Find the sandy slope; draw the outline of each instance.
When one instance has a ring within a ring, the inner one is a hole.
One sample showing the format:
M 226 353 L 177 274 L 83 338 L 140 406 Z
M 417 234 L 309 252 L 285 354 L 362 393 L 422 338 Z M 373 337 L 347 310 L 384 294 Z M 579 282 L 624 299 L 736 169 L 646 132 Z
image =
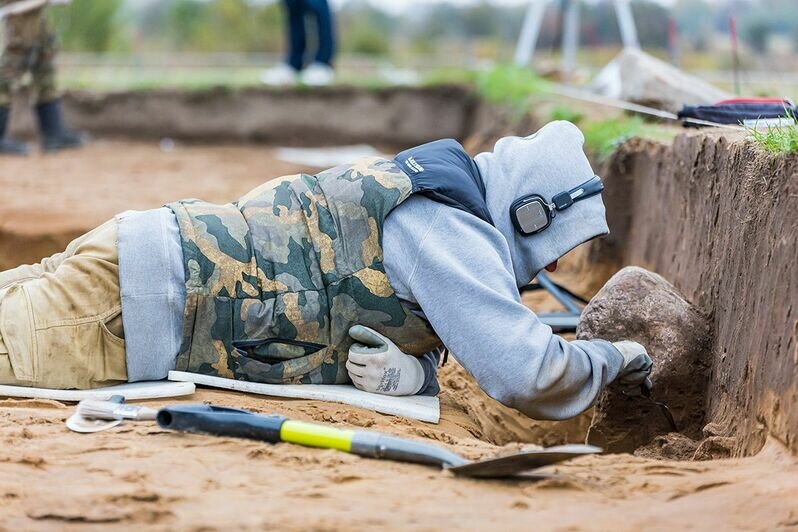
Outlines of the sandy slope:
M 279 528 L 288 530 L 374 528 L 526 530 L 530 529 L 589 530 L 714 529 L 788 530 L 798 528 L 798 463 L 774 440 L 753 458 L 704 462 L 668 462 L 623 455 L 584 458 L 545 472 L 553 477 L 536 481 L 481 481 L 457 479 L 431 468 L 362 459 L 341 453 L 228 439 L 170 434 L 148 424 L 128 424 L 107 433 L 92 435 L 71 434 L 62 424 L 72 407 L 56 402 L 0 400 L 0 530 L 83 529 L 102 523 L 118 529 L 202 530 Z M 0 159 L 0 267 L 63 248 L 69 236 L 84 231 L 125 208 L 148 208 L 179 197 L 196 196 L 218 201 L 229 200 L 269 177 L 299 170 L 274 160 L 269 149 L 240 147 L 190 147 L 163 154 L 150 144 L 99 142 L 84 152 L 25 161 Z M 549 445 L 583 438 L 587 417 L 561 424 L 537 423 L 486 398 L 457 364 L 452 363 L 442 370 L 442 424 L 435 426 L 341 406 L 308 401 L 277 400 L 204 389 L 191 399 L 346 426 L 372 429 L 439 442 L 475 459 L 518 446 L 518 442 Z M 530 295 L 525 301 L 535 308 L 550 308 L 552 302 Z M 571 279 L 573 287 L 593 286 L 588 278 Z

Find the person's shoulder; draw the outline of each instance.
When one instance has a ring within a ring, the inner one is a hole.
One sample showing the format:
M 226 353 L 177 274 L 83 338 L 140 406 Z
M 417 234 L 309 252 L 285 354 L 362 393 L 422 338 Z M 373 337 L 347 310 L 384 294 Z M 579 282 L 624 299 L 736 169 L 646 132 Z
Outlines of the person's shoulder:
M 401 232 L 409 234 L 421 234 L 426 233 L 439 215 L 441 209 L 444 205 L 429 198 L 419 195 L 413 195 L 408 198 L 391 212 L 386 219 L 385 224 L 386 235 L 390 229 L 391 232 Z
M 385 221 L 385 237 L 394 243 L 401 238 L 401 246 L 407 249 L 411 242 L 418 247 L 424 243 L 449 247 L 474 246 L 482 248 L 488 246 L 504 250 L 507 246 L 506 240 L 494 226 L 472 214 L 421 195 L 417 195 L 409 198 L 392 212 Z

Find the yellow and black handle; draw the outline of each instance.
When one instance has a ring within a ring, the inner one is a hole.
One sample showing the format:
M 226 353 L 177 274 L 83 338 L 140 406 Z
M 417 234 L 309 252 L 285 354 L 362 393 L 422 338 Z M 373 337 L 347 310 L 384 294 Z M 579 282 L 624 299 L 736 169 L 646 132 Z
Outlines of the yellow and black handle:
M 158 412 L 157 421 L 162 428 L 184 432 L 243 438 L 273 443 L 284 442 L 313 447 L 338 450 L 366 457 L 433 465 L 441 467 L 462 465 L 469 463 L 466 459 L 446 449 L 433 445 L 370 431 L 360 431 L 341 429 L 324 425 L 290 420 L 282 416 L 257 414 L 244 410 L 203 404 L 167 407 Z

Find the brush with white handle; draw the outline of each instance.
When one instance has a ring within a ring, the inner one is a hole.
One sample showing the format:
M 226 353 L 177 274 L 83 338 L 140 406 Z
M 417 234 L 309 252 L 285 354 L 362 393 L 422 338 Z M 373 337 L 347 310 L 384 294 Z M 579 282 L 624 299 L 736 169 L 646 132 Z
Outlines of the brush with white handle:
M 80 402 L 77 407 L 76 411 L 66 422 L 67 427 L 74 432 L 83 433 L 93 433 L 108 430 L 120 424 L 124 419 L 135 420 L 154 420 L 158 411 L 150 408 L 124 404 L 124 397 L 117 395 L 106 401 L 92 400 L 88 399 Z
M 77 414 L 86 419 L 147 421 L 156 419 L 157 411 L 158 410 L 146 407 L 108 401 L 88 400 L 82 400 L 77 407 Z

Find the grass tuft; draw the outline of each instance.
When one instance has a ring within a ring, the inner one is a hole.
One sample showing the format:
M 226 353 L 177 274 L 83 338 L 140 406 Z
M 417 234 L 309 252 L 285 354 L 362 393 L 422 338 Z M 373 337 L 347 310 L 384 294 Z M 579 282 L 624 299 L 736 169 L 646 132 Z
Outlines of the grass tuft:
M 479 94 L 489 102 L 496 103 L 508 104 L 518 109 L 526 106 L 529 97 L 544 92 L 547 82 L 538 76 L 530 68 L 522 68 L 506 65 L 500 65 L 488 71 L 479 73 L 476 79 L 476 84 Z
M 768 126 L 767 130 L 760 130 L 755 127 L 751 127 L 747 128 L 749 133 L 754 140 L 761 148 L 770 153 L 778 155 L 792 154 L 798 152 L 798 123 L 795 122 L 795 117 L 793 112 L 789 111 L 788 116 L 793 119 L 793 123 L 785 125 Z
M 666 129 L 647 122 L 638 116 L 623 116 L 618 118 L 594 122 L 589 122 L 582 127 L 585 137 L 585 145 L 588 150 L 602 159 L 608 156 L 620 145 L 629 139 L 636 137 L 658 140 L 671 140 L 675 135 L 675 131 Z

